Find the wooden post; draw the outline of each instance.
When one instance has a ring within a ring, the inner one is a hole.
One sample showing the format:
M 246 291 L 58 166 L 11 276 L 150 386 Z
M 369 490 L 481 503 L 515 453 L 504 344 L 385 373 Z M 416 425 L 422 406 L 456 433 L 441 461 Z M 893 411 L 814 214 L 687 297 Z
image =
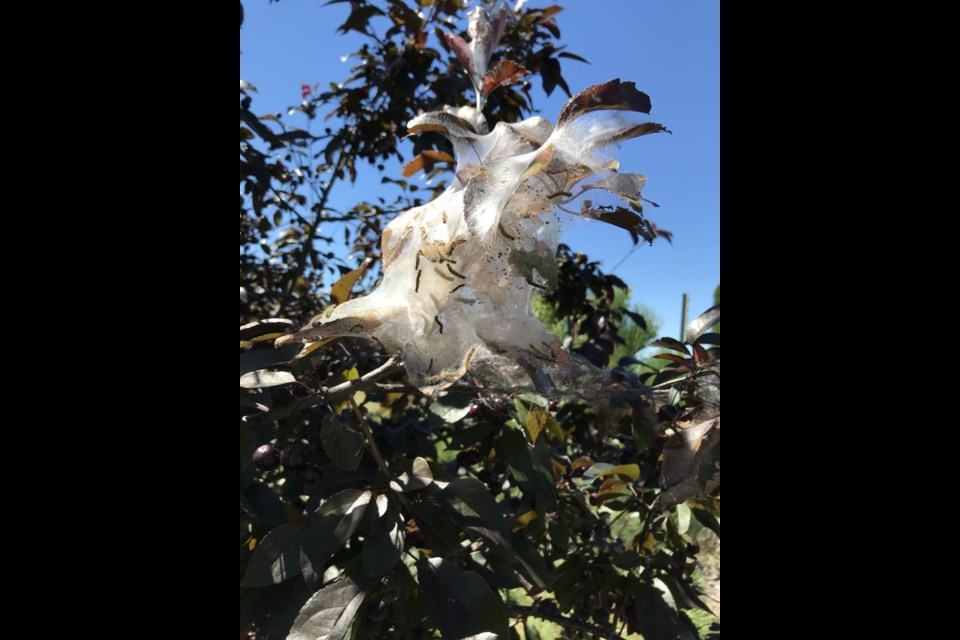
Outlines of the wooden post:
M 683 293 L 682 298 L 682 308 L 681 323 L 679 340 L 683 343 L 687 324 L 688 294 L 687 293 Z

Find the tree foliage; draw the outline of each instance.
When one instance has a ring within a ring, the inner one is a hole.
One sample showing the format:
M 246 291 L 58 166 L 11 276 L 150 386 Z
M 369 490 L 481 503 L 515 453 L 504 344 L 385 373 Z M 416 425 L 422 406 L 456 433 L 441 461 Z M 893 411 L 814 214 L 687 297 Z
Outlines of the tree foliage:
M 502 388 L 468 375 L 438 397 L 425 397 L 406 377 L 396 358 L 374 341 L 346 338 L 318 345 L 300 358 L 292 344 L 274 349 L 273 340 L 370 283 L 384 227 L 394 215 L 439 194 L 447 185 L 453 149 L 447 140 L 430 132 L 414 139 L 410 157 L 402 156 L 407 123 L 419 113 L 473 104 L 471 89 L 484 93 L 483 116 L 489 124 L 517 121 L 532 110 L 529 80 L 539 74 L 544 91 L 570 91 L 561 75 L 560 58 L 581 59 L 558 45 L 557 7 L 523 9 L 506 23 L 491 69 L 463 68 L 470 33 L 444 34 L 465 16 L 459 2 L 351 1 L 349 17 L 337 30 L 367 35 L 348 78 L 323 90 L 304 86 L 303 101 L 292 109 L 324 129 L 288 127 L 276 114 L 254 115 L 255 86 L 241 81 L 241 419 L 240 423 L 241 633 L 255 638 L 477 638 L 536 637 L 542 621 L 553 621 L 566 637 L 623 637 L 638 633 L 649 639 L 718 636 L 719 621 L 697 629 L 689 612 L 708 609 L 694 579 L 700 538 L 719 534 L 719 334 L 707 332 L 719 319 L 719 306 L 693 322 L 684 342 L 663 338 L 652 344 L 666 350 L 663 369 L 643 376 L 619 350 L 646 320 L 624 304 L 626 285 L 587 258 L 562 246 L 557 256 L 558 286 L 542 300 L 567 329 L 570 350 L 599 368 L 614 366 L 595 389 Z M 331 191 L 369 165 L 380 171 L 387 158 L 407 160 L 433 178 L 431 194 L 402 179 L 384 176 L 385 189 L 396 193 L 340 211 L 329 206 Z M 336 240 L 318 230 L 339 223 L 348 253 L 366 259 L 358 271 L 344 258 Z

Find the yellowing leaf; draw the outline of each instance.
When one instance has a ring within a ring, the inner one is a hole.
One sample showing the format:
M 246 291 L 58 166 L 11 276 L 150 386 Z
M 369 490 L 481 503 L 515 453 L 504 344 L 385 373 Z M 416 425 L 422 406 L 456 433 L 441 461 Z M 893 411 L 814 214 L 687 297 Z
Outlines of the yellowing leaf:
M 349 299 L 353 287 L 358 280 L 372 263 L 372 259 L 367 258 L 358 269 L 353 270 L 349 272 L 342 277 L 334 284 L 331 290 L 331 296 L 335 303 L 341 304 Z
M 444 152 L 433 150 L 426 150 L 416 156 L 410 161 L 404 165 L 402 172 L 403 177 L 411 177 L 421 170 L 429 171 L 433 168 L 435 164 L 442 162 L 452 163 L 456 162 L 455 158 Z
M 648 534 L 645 540 L 642 545 L 642 549 L 652 553 L 656 540 L 652 533 Z
M 526 424 L 526 429 L 529 436 L 530 442 L 535 443 L 540 433 L 546 425 L 549 419 L 549 414 L 545 408 L 536 406 L 528 413 Z
M 335 340 L 339 339 L 339 337 L 329 337 L 317 341 L 305 343 L 304 347 L 301 350 L 295 357 L 295 359 L 300 359 L 309 355 L 318 349 Z
M 582 456 L 573 461 L 571 468 L 571 472 L 575 471 L 579 468 L 593 466 L 594 462 L 590 457 Z
M 604 492 L 604 491 L 617 489 L 627 485 L 624 481 L 618 478 L 609 478 L 603 482 L 599 488 L 599 492 Z
M 276 333 L 270 333 L 261 335 L 251 339 L 247 340 L 240 341 L 240 348 L 244 348 L 252 345 L 255 343 L 276 339 L 282 334 L 278 332 Z
M 640 471 L 638 464 L 628 464 L 626 465 L 620 465 L 604 471 L 599 474 L 598 477 L 604 477 L 614 475 L 619 475 L 628 478 L 632 481 L 636 481 L 639 479 Z
M 557 472 L 560 476 L 564 476 L 567 471 L 565 467 L 559 462 L 551 457 L 551 462 L 553 467 Z
M 539 516 L 535 510 L 528 510 L 528 511 L 516 517 L 511 525 L 511 531 L 518 531 L 526 527 L 531 522 Z

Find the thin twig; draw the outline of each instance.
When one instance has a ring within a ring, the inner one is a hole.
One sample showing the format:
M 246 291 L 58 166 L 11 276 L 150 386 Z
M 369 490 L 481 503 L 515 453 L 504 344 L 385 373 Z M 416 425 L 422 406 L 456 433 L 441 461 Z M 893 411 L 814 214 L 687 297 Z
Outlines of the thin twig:
M 550 621 L 569 629 L 574 629 L 586 633 L 590 633 L 611 640 L 623 640 L 622 637 L 614 632 L 592 624 L 571 619 L 561 615 L 544 612 L 534 607 L 511 604 L 506 604 L 511 614 L 517 617 L 535 617 Z
M 402 370 L 403 366 L 398 356 L 394 355 L 387 360 L 383 365 L 357 379 L 345 382 L 307 397 L 299 399 L 289 404 L 265 413 L 247 416 L 243 419 L 247 424 L 256 425 L 265 424 L 285 418 L 301 411 L 307 410 L 328 402 L 335 402 L 358 391 L 375 388 L 377 381 Z
M 375 461 L 380 469 L 387 477 L 390 481 L 397 481 L 397 478 L 391 473 L 384 460 L 380 451 L 376 444 L 368 422 L 351 395 L 349 402 L 362 428 L 367 441 L 368 447 Z

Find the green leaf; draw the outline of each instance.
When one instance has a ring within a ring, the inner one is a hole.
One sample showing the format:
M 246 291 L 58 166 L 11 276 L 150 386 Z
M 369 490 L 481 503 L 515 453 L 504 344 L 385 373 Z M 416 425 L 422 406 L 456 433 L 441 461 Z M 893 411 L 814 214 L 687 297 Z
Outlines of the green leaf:
M 299 574 L 301 570 L 299 559 L 304 526 L 287 523 L 280 525 L 269 532 L 255 548 L 241 583 L 242 587 L 267 587 L 284 581 Z
M 691 519 L 691 508 L 685 504 L 679 504 L 676 511 L 677 519 L 677 531 L 679 535 L 683 535 L 688 531 Z
M 540 440 L 532 447 L 528 445 L 522 433 L 516 430 L 505 430 L 498 440 L 496 448 L 497 454 L 509 465 L 516 480 L 523 490 L 537 497 L 536 505 L 537 511 L 542 514 L 556 509 L 556 498 L 552 467 L 546 439 Z
M 541 636 L 538 630 L 533 624 L 533 617 L 527 617 L 524 623 L 524 633 L 526 640 L 541 640 Z
M 493 427 L 487 423 L 482 424 L 455 431 L 450 438 L 448 445 L 450 449 L 461 449 L 469 447 L 482 440 L 493 431 Z
M 418 561 L 418 576 L 428 614 L 438 624 L 444 640 L 457 640 L 471 637 L 487 632 L 503 639 L 509 637 L 508 619 L 506 610 L 502 602 L 478 574 L 460 569 L 453 561 L 440 558 L 431 558 Z
M 322 574 L 323 566 L 351 537 L 359 524 L 372 497 L 372 492 L 353 489 L 347 489 L 333 496 L 323 503 L 311 517 L 308 527 L 304 532 L 302 553 L 300 559 L 300 564 L 305 578 L 309 584 L 316 584 Z
M 463 527 L 479 534 L 501 547 L 510 549 L 510 534 L 509 525 L 502 508 L 496 501 L 482 482 L 473 478 L 463 477 L 454 480 L 440 493 L 444 505 L 458 516 Z
M 662 592 L 652 585 L 641 583 L 636 585 L 634 591 L 636 598 L 634 612 L 635 617 L 634 622 L 645 640 L 676 640 L 679 632 L 678 616 L 674 610 L 664 601 Z
M 702 509 L 692 509 L 692 515 L 700 524 L 714 532 L 719 539 L 720 536 L 720 522 L 710 513 Z
M 600 478 L 614 475 L 619 475 L 628 478 L 633 482 L 637 481 L 639 478 L 640 470 L 638 464 L 628 464 L 624 465 L 621 465 L 605 470 L 598 474 Z
M 321 429 L 321 434 L 324 450 L 334 464 L 338 467 L 349 470 L 353 470 L 357 468 L 362 457 L 364 438 L 362 434 L 351 429 L 342 423 L 336 415 L 328 414 L 323 421 Z
M 342 640 L 346 635 L 366 594 L 350 577 L 346 576 L 341 579 L 324 587 L 313 595 L 302 608 L 294 623 L 287 640 Z
M 546 562 L 539 552 L 536 545 L 523 532 L 515 532 L 511 539 L 516 558 L 520 565 L 520 570 L 527 579 L 539 589 L 548 589 L 550 580 L 548 567 Z
M 442 419 L 449 424 L 456 423 L 468 415 L 472 404 L 472 399 L 466 395 L 462 394 L 448 394 L 439 398 L 430 405 L 429 411 Z

